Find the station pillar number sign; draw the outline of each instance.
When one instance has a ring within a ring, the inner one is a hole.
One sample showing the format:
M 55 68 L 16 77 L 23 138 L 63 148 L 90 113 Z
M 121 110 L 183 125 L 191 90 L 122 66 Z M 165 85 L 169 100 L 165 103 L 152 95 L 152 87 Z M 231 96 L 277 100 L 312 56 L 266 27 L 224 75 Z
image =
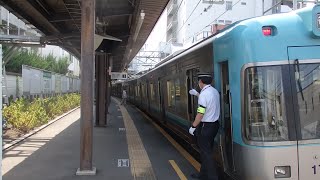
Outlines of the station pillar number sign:
M 127 77 L 127 73 L 123 72 L 111 72 L 111 79 L 114 80 L 126 80 L 128 76 Z

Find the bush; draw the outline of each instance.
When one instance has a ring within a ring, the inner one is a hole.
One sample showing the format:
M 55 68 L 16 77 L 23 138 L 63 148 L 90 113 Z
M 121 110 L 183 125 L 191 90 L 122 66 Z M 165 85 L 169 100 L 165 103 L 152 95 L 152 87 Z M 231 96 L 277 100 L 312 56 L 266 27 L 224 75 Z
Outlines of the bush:
M 3 115 L 9 125 L 10 125 L 14 128 L 19 130 L 25 133 L 36 127 L 40 126 L 44 124 L 48 123 L 49 119 L 54 119 L 55 117 L 60 115 L 80 105 L 80 94 L 68 94 L 65 95 L 43 99 L 36 99 L 31 102 L 27 99 L 21 98 L 14 102 L 10 106 L 3 108 Z

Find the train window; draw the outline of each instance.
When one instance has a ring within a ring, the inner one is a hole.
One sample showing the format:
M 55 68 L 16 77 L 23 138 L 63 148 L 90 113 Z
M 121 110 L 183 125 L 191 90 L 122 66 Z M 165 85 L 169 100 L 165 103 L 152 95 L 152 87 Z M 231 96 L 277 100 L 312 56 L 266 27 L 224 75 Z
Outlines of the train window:
M 168 82 L 167 80 L 167 89 L 168 107 L 173 108 L 175 107 L 175 89 L 174 84 L 173 82 L 169 80 Z
M 245 134 L 247 139 L 253 141 L 284 141 L 289 139 L 288 134 L 288 125 L 285 110 L 286 110 L 285 101 L 283 90 L 282 71 L 281 66 L 269 66 L 267 67 L 254 67 L 246 69 L 246 86 L 245 90 L 246 116 L 245 120 L 246 120 L 245 126 L 246 128 Z
M 311 139 L 320 138 L 320 118 L 319 120 L 320 114 L 320 64 L 300 64 L 299 67 L 299 72 L 296 72 L 296 87 L 299 112 L 301 131 L 302 139 Z
M 146 88 L 144 84 L 142 84 L 142 90 L 141 88 L 142 98 L 146 98 Z

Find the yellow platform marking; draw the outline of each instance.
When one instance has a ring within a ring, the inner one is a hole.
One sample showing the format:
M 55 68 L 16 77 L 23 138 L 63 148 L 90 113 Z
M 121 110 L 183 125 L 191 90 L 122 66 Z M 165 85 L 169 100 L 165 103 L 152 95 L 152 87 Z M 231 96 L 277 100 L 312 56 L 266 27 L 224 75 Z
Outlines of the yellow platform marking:
M 200 167 L 201 167 L 200 163 L 193 158 L 184 148 L 180 145 L 166 132 L 157 124 L 149 117 L 144 113 L 137 108 L 138 111 L 155 126 L 167 139 L 179 152 L 184 158 L 188 160 L 191 165 L 199 172 L 200 172 Z
M 174 169 L 181 180 L 187 180 L 187 179 L 181 170 L 175 162 L 174 160 L 169 160 L 169 162 Z
M 135 180 L 146 180 L 144 179 L 151 180 L 156 180 L 156 177 L 153 170 L 152 165 L 143 144 L 138 132 L 128 112 L 124 106 L 119 106 L 122 114 L 124 123 L 126 130 L 126 135 L 128 147 L 130 163 L 131 167 L 131 172 Z M 112 99 L 119 105 L 121 103 L 115 98 Z

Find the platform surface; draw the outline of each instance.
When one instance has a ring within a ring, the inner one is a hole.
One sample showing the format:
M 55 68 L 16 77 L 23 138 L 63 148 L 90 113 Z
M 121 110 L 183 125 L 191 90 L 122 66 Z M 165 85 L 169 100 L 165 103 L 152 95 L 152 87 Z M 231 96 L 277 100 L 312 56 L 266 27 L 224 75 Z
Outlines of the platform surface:
M 119 100 L 113 99 L 109 109 L 108 126 L 104 128 L 98 127 L 94 127 L 93 136 L 93 166 L 97 168 L 97 172 L 95 176 L 77 176 L 76 172 L 79 167 L 80 153 L 80 109 L 73 112 L 39 132 L 31 136 L 24 141 L 9 149 L 3 153 L 2 172 L 4 180 L 19 180 L 23 179 L 42 180 L 73 180 L 80 179 L 105 180 L 109 179 L 120 180 L 145 179 L 171 180 L 190 179 L 190 174 L 197 171 L 193 164 L 184 157 L 153 124 L 153 123 L 139 112 L 134 106 L 130 105 L 123 106 L 118 104 Z

